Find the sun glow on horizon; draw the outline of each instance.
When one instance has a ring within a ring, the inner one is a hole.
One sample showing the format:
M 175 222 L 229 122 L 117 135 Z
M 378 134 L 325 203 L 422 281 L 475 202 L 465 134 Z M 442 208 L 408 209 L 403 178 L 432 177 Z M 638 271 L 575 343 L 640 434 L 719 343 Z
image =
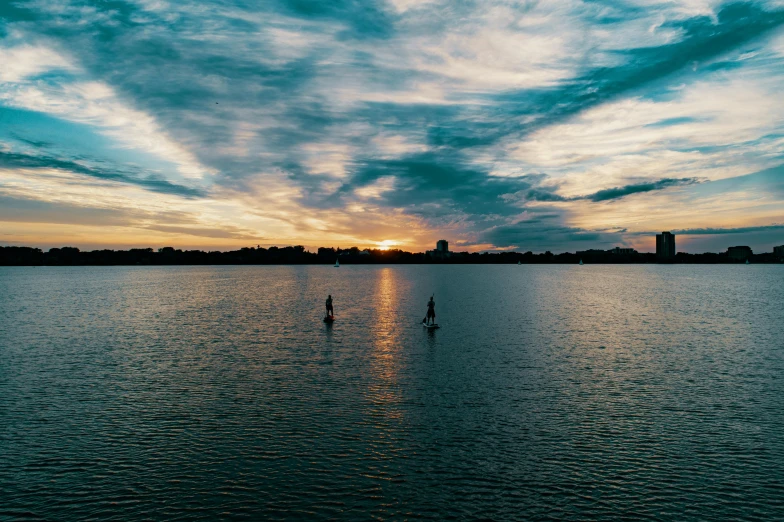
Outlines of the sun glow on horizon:
M 393 247 L 397 246 L 398 244 L 396 241 L 392 240 L 385 240 L 378 243 L 378 249 L 384 251 L 388 250 Z

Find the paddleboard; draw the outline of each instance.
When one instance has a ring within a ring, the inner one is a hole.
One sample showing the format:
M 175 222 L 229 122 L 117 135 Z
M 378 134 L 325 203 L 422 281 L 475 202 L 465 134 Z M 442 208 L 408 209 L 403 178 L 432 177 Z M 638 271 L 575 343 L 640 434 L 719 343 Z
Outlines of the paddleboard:
M 425 327 L 429 329 L 436 329 L 441 327 L 437 324 L 431 324 L 429 325 L 424 322 L 421 324 Z
M 326 323 L 330 323 L 334 322 L 335 318 L 331 316 L 327 316 L 322 320 Z

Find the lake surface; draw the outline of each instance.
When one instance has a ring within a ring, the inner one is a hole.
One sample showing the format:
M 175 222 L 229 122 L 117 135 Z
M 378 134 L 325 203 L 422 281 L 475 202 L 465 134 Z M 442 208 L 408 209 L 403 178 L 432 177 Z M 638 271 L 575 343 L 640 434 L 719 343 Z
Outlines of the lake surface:
M 441 266 L 247 267 L 132 267 L 0 268 L 0 520 L 381 519 L 418 518 L 568 520 L 767 520 L 784 518 L 784 266 L 536 266 Z M 433 292 L 441 330 L 426 331 L 420 323 Z M 337 321 L 331 327 L 321 322 L 326 294 L 333 294 Z

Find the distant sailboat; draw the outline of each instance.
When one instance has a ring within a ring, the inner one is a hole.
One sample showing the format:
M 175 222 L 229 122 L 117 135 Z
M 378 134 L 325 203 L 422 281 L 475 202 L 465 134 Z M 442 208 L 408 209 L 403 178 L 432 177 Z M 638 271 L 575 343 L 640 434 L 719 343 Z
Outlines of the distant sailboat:
M 748 258 L 745 262 L 745 264 L 748 264 L 746 265 L 750 264 Z
M 584 264 L 582 260 L 583 259 L 580 259 L 579 264 L 579 265 L 583 265 Z
M 340 267 L 339 261 L 337 258 L 334 266 L 335 267 Z
M 516 264 L 521 265 L 521 261 L 517 261 L 519 262 Z

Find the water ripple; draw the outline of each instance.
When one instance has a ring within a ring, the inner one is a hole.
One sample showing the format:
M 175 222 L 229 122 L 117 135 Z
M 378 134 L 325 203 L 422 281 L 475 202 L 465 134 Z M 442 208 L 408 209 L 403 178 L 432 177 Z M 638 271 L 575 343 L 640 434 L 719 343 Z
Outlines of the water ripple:
M 784 388 L 784 273 L 780 266 L 513 266 L 285 267 L 148 267 L 0 268 L 0 520 L 422 519 L 553 520 L 771 520 L 784 514 Z M 424 303 L 435 292 L 440 331 L 423 331 Z M 320 320 L 324 297 L 333 294 L 338 321 L 328 326 Z

